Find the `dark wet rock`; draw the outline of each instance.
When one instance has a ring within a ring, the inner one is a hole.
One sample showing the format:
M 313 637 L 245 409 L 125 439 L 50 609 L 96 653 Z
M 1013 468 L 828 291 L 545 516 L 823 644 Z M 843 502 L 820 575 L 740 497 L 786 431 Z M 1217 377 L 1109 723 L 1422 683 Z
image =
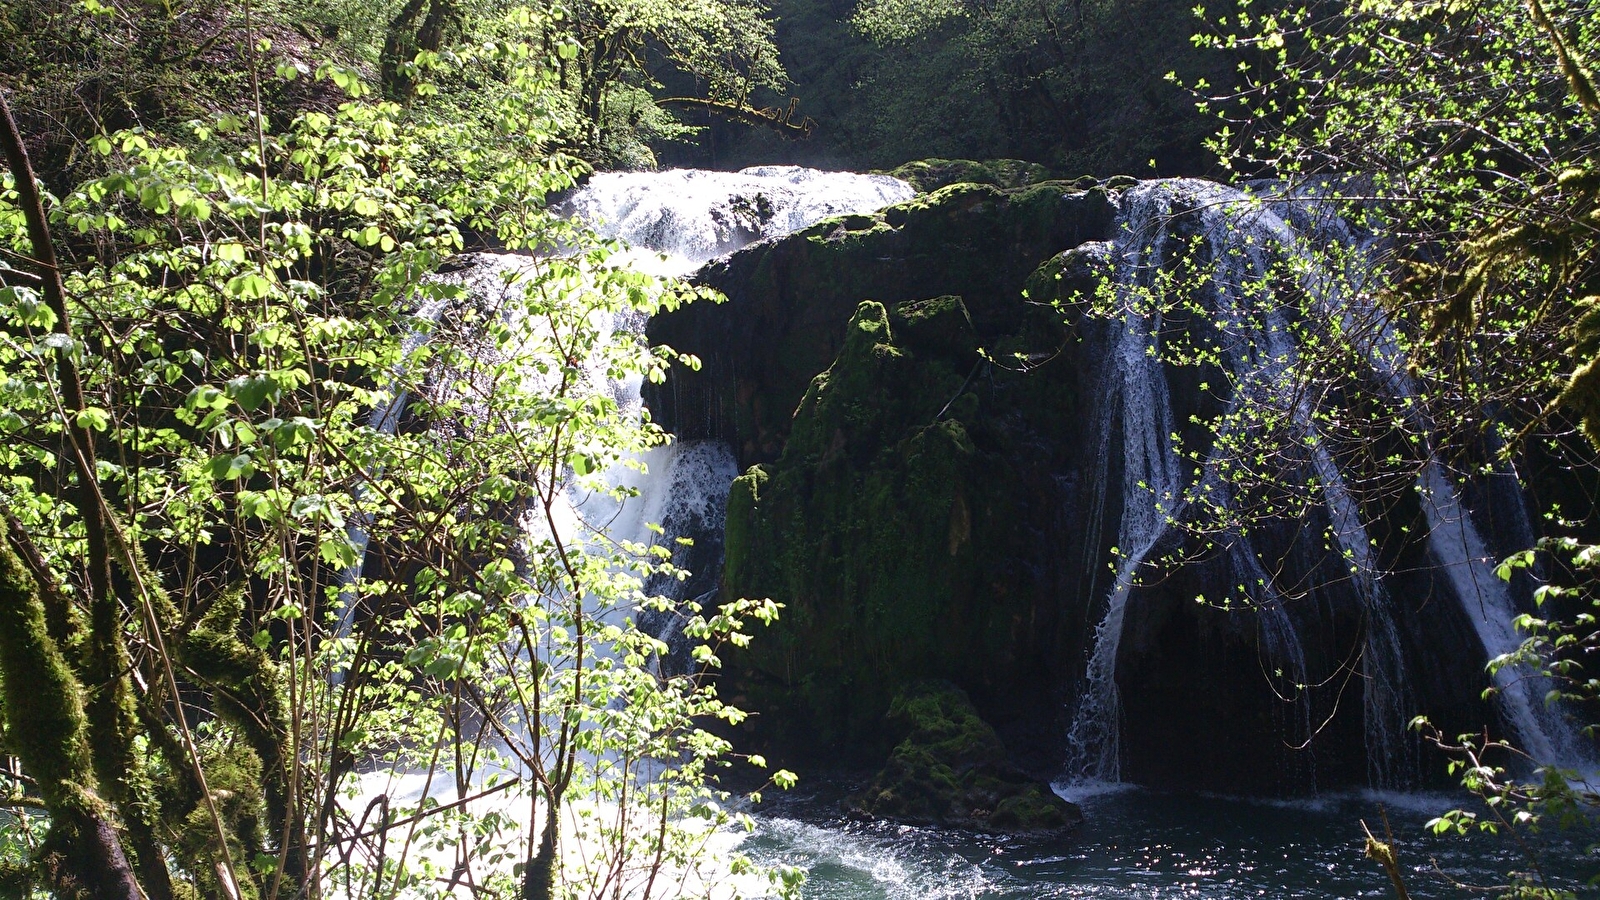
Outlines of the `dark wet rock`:
M 727 294 L 728 304 L 691 304 L 652 319 L 647 333 L 652 342 L 698 355 L 703 365 L 698 372 L 675 371 L 665 385 L 646 385 L 646 399 L 656 419 L 682 438 L 720 437 L 733 445 L 742 465 L 774 461 L 782 452 L 796 408 L 815 377 L 831 365 L 843 346 L 845 326 L 863 299 L 890 305 L 945 295 L 961 296 L 976 331 L 992 335 L 1017 330 L 1028 309 L 1020 293 L 1040 262 L 1083 242 L 1107 237 L 1115 210 L 1101 190 L 1082 191 L 1058 181 L 1014 189 L 958 183 L 873 215 L 831 219 L 783 239 L 750 247 L 702 270 L 700 281 Z
M 863 815 L 915 824 L 959 827 L 1006 832 L 1035 832 L 1067 829 L 1083 821 L 1079 809 L 1011 764 L 996 732 L 979 717 L 965 693 L 948 682 L 930 681 L 912 685 L 896 697 L 887 715 L 889 729 L 904 736 L 867 788 L 847 801 L 850 808 Z
M 782 456 L 736 479 L 729 498 L 724 588 L 730 595 L 779 597 L 786 605 L 781 622 L 740 656 L 729 676 L 752 708 L 766 711 L 758 723 L 769 746 L 785 757 L 875 765 L 898 739 L 883 730 L 884 715 L 901 686 L 924 677 L 951 679 L 973 693 L 991 721 L 1040 730 L 1051 728 L 1060 703 L 1048 686 L 1061 680 L 1061 629 L 1080 631 L 1084 622 L 1062 619 L 1060 561 L 1071 534 L 1056 527 L 1067 498 L 1056 475 L 1075 427 L 1076 371 L 1059 360 L 1070 334 L 1047 308 L 1025 310 L 1014 333 L 983 336 L 961 297 L 947 295 L 894 305 L 860 303 L 833 364 L 815 378 L 796 411 Z M 1042 734 L 1030 734 L 1026 746 L 1047 747 Z M 1041 686 L 1042 690 L 1016 691 L 1019 682 Z M 1017 371 L 989 361 L 1010 358 Z
M 726 596 L 770 597 L 786 605 L 781 620 L 728 662 L 723 688 L 733 704 L 754 711 L 746 737 L 785 764 L 878 767 L 906 738 L 888 723 L 898 695 L 920 681 L 939 678 L 958 687 L 1025 771 L 1056 775 L 1095 634 L 1113 590 L 1129 453 L 1120 418 L 1129 415 L 1112 365 L 1126 322 L 1086 314 L 1096 303 L 1114 303 L 1114 204 L 1139 194 L 1046 181 L 1023 189 L 957 183 L 880 213 L 839 218 L 714 263 L 700 277 L 729 296 L 727 305 L 695 304 L 651 320 L 650 339 L 698 355 L 705 366 L 646 389 L 652 414 L 680 436 L 727 439 L 745 471 L 729 494 L 722 590 Z M 1171 528 L 1129 591 L 1114 674 L 1120 695 L 1120 774 L 1128 781 L 1171 788 L 1278 794 L 1391 779 L 1403 785 L 1443 766 L 1425 764 L 1412 734 L 1380 779 L 1366 749 L 1367 607 L 1344 559 L 1328 552 L 1329 516 L 1315 507 L 1298 520 L 1264 527 L 1251 536 L 1259 562 L 1229 558 Z M 1427 711 L 1451 734 L 1494 721 L 1480 699 L 1482 658 L 1448 583 L 1431 560 L 1418 503 L 1405 500 L 1362 510 L 1402 638 L 1405 713 Z M 1212 364 L 1165 363 L 1154 370 L 1186 459 L 1203 459 L 1212 436 L 1205 426 L 1227 407 L 1229 376 Z M 1215 291 L 1176 278 L 1163 282 L 1194 293 L 1169 299 L 1151 342 L 1205 344 L 1223 339 L 1210 313 Z M 1199 210 L 1179 204 L 1159 220 L 1175 249 L 1161 267 L 1210 264 Z M 1218 593 L 1258 585 L 1265 565 L 1283 593 L 1270 603 L 1217 606 Z M 1031 821 L 1031 800 L 975 805 L 1001 821 Z

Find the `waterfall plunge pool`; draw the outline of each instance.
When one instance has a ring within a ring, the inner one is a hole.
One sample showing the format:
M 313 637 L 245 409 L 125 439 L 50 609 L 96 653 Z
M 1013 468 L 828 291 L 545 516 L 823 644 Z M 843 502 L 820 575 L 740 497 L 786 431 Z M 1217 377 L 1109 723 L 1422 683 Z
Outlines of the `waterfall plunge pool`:
M 839 812 L 844 785 L 817 782 L 788 796 L 772 796 L 757 815 L 758 827 L 741 849 L 762 863 L 798 865 L 809 874 L 803 895 L 810 900 L 1030 900 L 1034 898 L 1293 898 L 1297 900 L 1395 897 L 1382 867 L 1364 857 L 1363 820 L 1381 837 L 1386 812 L 1412 899 L 1486 896 L 1465 886 L 1505 885 L 1508 871 L 1530 871 L 1529 861 L 1509 838 L 1480 835 L 1465 837 L 1434 836 L 1424 826 L 1429 819 L 1466 801 L 1454 795 L 1362 792 L 1293 800 L 1273 800 L 1170 793 L 1124 786 L 1062 791 L 1084 809 L 1085 823 L 1070 834 L 1035 838 L 1015 838 L 856 820 Z M 1585 882 L 1600 872 L 1600 828 L 1541 835 L 1538 862 L 1552 885 L 1585 896 L 1600 896 L 1600 889 Z

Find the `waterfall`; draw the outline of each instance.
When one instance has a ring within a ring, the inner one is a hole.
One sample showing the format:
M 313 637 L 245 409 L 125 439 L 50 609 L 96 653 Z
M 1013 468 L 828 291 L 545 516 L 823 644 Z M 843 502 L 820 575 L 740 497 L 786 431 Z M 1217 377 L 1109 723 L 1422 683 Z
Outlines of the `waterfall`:
M 1120 239 L 1116 244 L 1117 300 L 1127 311 L 1126 319 L 1111 326 L 1115 331 L 1101 371 L 1099 392 L 1105 399 L 1096 424 L 1099 463 L 1093 480 L 1095 497 L 1105 498 L 1113 455 L 1120 447 L 1122 507 L 1118 526 L 1116 575 L 1103 616 L 1095 631 L 1078 710 L 1068 736 L 1068 771 L 1082 777 L 1108 781 L 1120 781 L 1120 732 L 1121 704 L 1114 675 L 1127 601 L 1140 567 L 1167 529 L 1168 519 L 1178 514 L 1182 488 L 1177 451 L 1169 444 L 1174 425 L 1167 382 L 1158 351 L 1159 311 L 1139 312 L 1138 289 L 1143 272 L 1160 270 L 1165 243 L 1154 238 L 1165 233 L 1151 227 L 1165 211 L 1157 203 L 1127 203 L 1117 224 Z
M 1275 263 L 1288 262 L 1313 311 L 1353 337 L 1383 397 L 1406 411 L 1409 428 L 1427 435 L 1397 336 L 1387 318 L 1348 291 L 1369 258 L 1361 237 L 1309 197 L 1261 197 L 1202 181 L 1147 182 L 1123 194 L 1116 241 L 1101 251 L 1115 266 L 1113 286 L 1124 319 L 1108 324 L 1114 333 L 1103 363 L 1097 432 L 1100 451 L 1090 508 L 1103 508 L 1112 459 L 1119 443 L 1123 491 L 1116 574 L 1092 641 L 1082 692 L 1068 736 L 1067 772 L 1078 779 L 1120 780 L 1120 706 L 1115 675 L 1126 610 L 1137 574 L 1177 519 L 1198 500 L 1230 509 L 1231 500 L 1217 479 L 1215 445 L 1192 488 L 1180 484 L 1167 377 L 1161 361 L 1159 304 L 1140 304 L 1141 296 L 1162 291 L 1162 267 L 1173 254 L 1172 224 L 1179 216 L 1197 216 L 1210 254 L 1209 317 L 1222 335 L 1221 359 L 1236 385 L 1230 408 L 1244 398 L 1274 405 L 1290 422 L 1331 527 L 1328 537 L 1363 609 L 1364 631 L 1360 665 L 1370 782 L 1382 788 L 1406 787 L 1415 768 L 1414 742 L 1405 733 L 1413 702 L 1397 619 L 1359 505 L 1318 429 L 1312 401 L 1290 381 L 1297 352 L 1283 307 L 1273 293 Z M 1490 659 L 1515 651 L 1522 640 L 1513 623 L 1519 612 L 1507 585 L 1496 577 L 1486 544 L 1437 458 L 1428 458 L 1417 477 L 1429 555 Z M 1543 698 L 1546 682 L 1506 667 L 1495 675 L 1500 711 L 1534 760 L 1578 769 L 1590 765 L 1580 737 Z M 1267 649 L 1303 679 L 1305 652 L 1247 533 L 1224 534 L 1229 566 L 1258 585 L 1253 599 Z M 1317 248 L 1346 248 L 1344 265 Z M 1216 441 L 1230 436 L 1226 422 Z
M 1105 252 L 1115 267 L 1114 288 L 1123 320 L 1109 323 L 1115 334 L 1105 357 L 1099 392 L 1105 398 L 1097 422 L 1100 453 L 1090 508 L 1102 509 L 1115 442 L 1120 442 L 1124 477 L 1116 575 L 1092 641 L 1082 692 L 1069 732 L 1066 770 L 1072 778 L 1112 781 L 1120 780 L 1120 706 L 1115 676 L 1126 611 L 1137 573 L 1174 522 L 1197 501 L 1231 512 L 1233 501 L 1218 472 L 1220 447 L 1243 425 L 1226 419 L 1193 486 L 1179 482 L 1177 448 L 1169 446 L 1174 420 L 1161 353 L 1159 303 L 1141 303 L 1141 298 L 1161 294 L 1163 266 L 1174 253 L 1173 221 L 1182 214 L 1196 217 L 1209 254 L 1207 317 L 1218 333 L 1218 358 L 1235 384 L 1230 410 L 1243 400 L 1271 406 L 1291 424 L 1290 440 L 1302 447 L 1329 524 L 1330 546 L 1347 572 L 1364 616 L 1360 665 L 1369 778 L 1374 787 L 1393 788 L 1409 785 L 1415 766 L 1414 746 L 1406 731 L 1412 704 L 1396 613 L 1383 581 L 1359 507 L 1316 424 L 1312 402 L 1293 381 L 1297 352 L 1281 302 L 1275 298 L 1273 274 L 1281 260 L 1294 262 L 1299 286 L 1323 312 L 1349 322 L 1355 314 L 1344 297 L 1345 277 L 1302 246 L 1303 237 L 1285 220 L 1287 210 L 1238 190 L 1204 182 L 1183 180 L 1145 183 L 1123 194 L 1116 241 Z M 1229 567 L 1253 587 L 1249 599 L 1260 623 L 1263 645 L 1295 685 L 1305 687 L 1306 667 L 1303 643 L 1247 529 L 1231 529 L 1221 537 Z M 1388 385 L 1399 385 L 1393 335 L 1379 329 L 1380 342 L 1367 352 Z M 1334 226 L 1343 229 L 1332 238 L 1352 247 L 1357 239 L 1340 221 Z M 1310 735 L 1309 706 L 1299 701 L 1299 727 Z M 1519 719 L 1519 732 L 1540 732 Z
M 1487 660 L 1516 651 L 1524 638 L 1513 623 L 1520 612 L 1507 583 L 1495 575 L 1495 559 L 1439 459 L 1431 453 L 1415 483 L 1428 529 L 1426 542 L 1429 558 L 1448 583 L 1461 612 L 1471 624 Z M 1512 728 L 1523 750 L 1537 763 L 1588 772 L 1595 764 L 1585 741 L 1563 717 L 1561 709 L 1544 702 L 1551 683 L 1519 667 L 1503 667 L 1492 677 L 1497 691 L 1499 712 Z M 1344 297 L 1326 289 L 1312 293 L 1322 311 L 1351 324 L 1359 311 L 1379 327 L 1368 329 L 1364 355 L 1378 380 L 1407 412 L 1410 427 L 1425 435 L 1429 429 L 1414 401 L 1420 396 L 1414 380 L 1405 370 L 1403 352 L 1389 320 L 1370 309 L 1358 310 Z M 1342 218 L 1326 214 L 1306 216 L 1316 205 L 1296 204 L 1289 207 L 1298 212 L 1313 240 L 1354 244 L 1358 241 Z M 1519 503 L 1515 524 L 1518 542 L 1531 547 L 1535 536 Z M 1331 278 L 1323 284 L 1337 286 L 1349 279 Z M 1498 472 L 1490 477 L 1502 480 L 1515 477 Z
M 870 213 L 916 195 L 909 184 L 888 176 L 822 171 L 794 166 L 759 166 L 732 173 L 700 170 L 600 173 L 561 205 L 561 210 L 587 223 L 605 237 L 619 239 L 641 253 L 631 256 L 632 263 L 660 273 L 685 275 L 712 258 L 730 253 L 758 240 L 783 236 L 833 216 Z
M 660 276 L 685 277 L 716 255 L 733 252 L 756 240 L 778 237 L 836 215 L 872 212 L 916 195 L 912 187 L 891 177 L 776 166 L 747 169 L 737 173 L 682 170 L 647 173 L 599 173 L 557 208 L 583 221 L 603 237 L 626 245 L 614 261 Z M 672 540 L 672 564 L 690 571 L 683 582 L 656 575 L 644 587 L 649 593 L 678 602 L 705 597 L 720 577 L 722 536 L 728 492 L 739 471 L 732 448 L 720 441 L 675 441 L 642 452 L 597 474 L 602 485 L 631 494 L 621 500 L 568 478 L 562 485 L 555 523 L 564 538 L 582 541 L 603 533 L 604 539 L 644 547 Z M 459 273 L 447 277 L 486 309 L 500 308 L 499 299 L 538 264 L 536 257 L 478 252 Z M 585 366 L 589 390 L 609 392 L 626 415 L 645 415 L 638 378 L 612 382 L 593 361 Z M 687 653 L 679 610 L 641 613 L 639 624 L 678 652 Z M 417 800 L 424 784 L 416 774 L 379 770 L 364 780 L 363 797 L 390 791 L 389 780 L 405 785 L 400 796 Z M 382 433 L 393 434 L 406 407 L 407 393 L 394 383 L 388 400 L 374 408 L 368 423 Z M 420 346 L 449 304 L 441 300 L 421 305 L 413 315 L 429 323 L 407 333 L 404 352 Z M 355 585 L 370 538 L 367 520 L 357 519 L 349 531 L 359 561 L 340 581 L 347 591 Z M 627 315 L 600 324 L 603 330 L 643 335 L 643 316 Z M 525 517 L 522 523 L 531 541 L 548 531 L 548 526 Z M 603 610 L 598 619 L 616 625 L 631 610 Z M 341 629 L 347 634 L 354 617 L 353 603 L 342 612 Z M 430 788 L 436 795 L 452 790 L 442 779 Z M 679 536 L 693 540 L 692 547 L 674 543 Z
M 1494 562 L 1476 528 L 1437 461 L 1429 461 L 1416 485 L 1429 528 L 1427 543 L 1431 560 L 1446 578 L 1487 654 L 1490 659 L 1515 651 L 1523 641 L 1513 622 L 1518 614 L 1507 584 L 1494 573 Z M 1561 711 L 1544 703 L 1549 680 L 1530 676 L 1525 670 L 1507 666 L 1494 674 L 1500 710 L 1515 730 L 1523 750 L 1539 763 L 1586 771 L 1593 765 L 1580 739 L 1561 715 Z
M 767 165 L 731 173 L 677 169 L 652 173 L 599 173 L 560 204 L 559 210 L 582 221 L 603 237 L 626 245 L 616 261 L 657 275 L 685 277 L 712 257 L 734 251 L 756 240 L 778 237 L 836 215 L 872 212 L 915 195 L 913 187 L 893 177 Z M 674 442 L 645 452 L 600 474 L 606 488 L 627 490 L 635 495 L 622 501 L 567 480 L 557 525 L 569 539 L 604 530 L 609 540 L 646 546 L 683 536 L 710 546 L 712 553 L 692 554 L 675 546 L 673 560 L 680 567 L 691 555 L 701 562 L 689 590 L 715 579 L 720 565 L 721 531 L 728 490 L 738 471 L 731 449 L 719 441 Z M 533 257 L 480 252 L 461 273 L 448 277 L 488 309 L 538 263 Z M 356 517 L 347 531 L 358 562 L 340 577 L 348 602 L 341 614 L 339 634 L 349 634 L 357 605 L 350 589 L 359 579 L 370 538 L 368 518 Z M 593 364 L 588 366 L 589 390 L 610 392 L 626 415 L 644 415 L 639 381 L 612 382 Z M 388 398 L 373 409 L 368 424 L 384 434 L 394 434 L 409 399 L 402 385 L 393 383 Z M 412 313 L 419 322 L 404 338 L 404 355 L 420 346 L 446 309 L 447 302 L 433 299 Z M 603 330 L 643 334 L 643 317 L 632 314 L 600 324 Z M 657 577 L 650 586 L 675 600 L 687 599 L 686 588 Z M 534 534 L 546 529 L 541 523 L 526 522 Z M 649 528 L 651 524 L 663 526 L 664 535 Z
M 627 248 L 622 259 L 629 265 L 659 274 L 687 276 L 713 257 L 730 253 L 758 240 L 780 237 L 833 216 L 870 213 L 916 195 L 910 184 L 888 176 L 823 171 L 793 166 L 761 166 L 733 173 L 696 170 L 597 174 L 559 207 L 605 237 L 622 241 Z M 673 564 L 690 570 L 690 579 L 676 584 L 658 576 L 647 585 L 651 592 L 681 602 L 706 594 L 720 576 L 722 531 L 729 488 L 739 472 L 732 448 L 718 440 L 677 442 L 645 452 L 626 466 L 614 466 L 602 475 L 610 488 L 626 488 L 636 495 L 620 503 L 570 482 L 566 490 L 572 517 L 605 524 L 609 537 L 646 546 L 683 537 L 695 541 L 695 547 L 673 546 Z M 643 411 L 638 379 L 610 386 L 621 408 L 638 416 Z M 677 615 L 650 616 L 651 631 L 671 645 L 681 629 Z M 614 322 L 615 327 L 642 334 L 643 321 Z

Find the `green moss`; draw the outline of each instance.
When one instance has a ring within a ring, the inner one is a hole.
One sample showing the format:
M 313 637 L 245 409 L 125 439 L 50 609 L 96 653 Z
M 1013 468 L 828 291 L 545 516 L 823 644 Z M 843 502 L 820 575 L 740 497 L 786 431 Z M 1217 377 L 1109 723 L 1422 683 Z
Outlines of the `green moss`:
M 1059 311 L 1062 320 L 1070 324 L 1076 323 L 1112 277 L 1111 249 L 1109 242 L 1089 242 L 1056 255 L 1045 262 L 1027 279 L 1025 290 L 1032 301 L 1051 305 Z
M 46 629 L 45 610 L 30 575 L 10 547 L 0 543 L 0 679 L 5 701 L 6 742 L 10 751 L 22 760 L 25 771 L 37 782 L 41 797 L 52 808 L 83 803 L 85 792 L 93 788 L 95 781 L 86 735 L 87 721 L 81 699 L 82 689 Z
M 912 685 L 894 699 L 888 717 L 889 725 L 905 735 L 867 789 L 850 802 L 865 815 L 924 824 L 957 825 L 1003 831 L 1034 831 L 1066 828 L 1082 820 L 1077 808 L 1008 764 L 1005 749 L 994 730 L 980 718 L 965 693 L 947 682 L 931 681 Z
M 859 304 L 832 365 L 813 380 L 796 410 L 788 441 L 778 462 L 751 470 L 735 482 L 727 507 L 725 586 L 732 595 L 773 597 L 787 606 L 774 632 L 744 655 L 739 687 L 780 745 L 836 749 L 860 759 L 881 759 L 895 740 L 882 726 L 892 698 L 908 680 L 941 676 L 979 685 L 1007 680 L 1034 663 L 1026 648 L 1040 637 L 1028 631 L 1031 598 L 1006 593 L 1010 561 L 1027 540 L 1010 511 L 1027 492 L 1012 465 L 1001 463 L 1004 437 L 986 411 L 987 398 L 1006 391 L 1009 406 L 1025 408 L 1053 427 L 1069 427 L 1073 392 L 1056 375 L 1021 376 L 985 368 L 972 318 L 962 297 L 948 295 L 897 304 L 891 311 L 873 300 Z M 1041 338 L 1028 330 L 1000 344 L 1025 348 Z M 1049 350 L 1059 349 L 1060 329 L 1046 337 Z
M 33 779 L 50 815 L 50 829 L 34 857 L 34 869 L 55 895 L 72 900 L 122 896 L 133 880 L 109 811 L 97 793 L 97 781 L 88 740 L 88 717 L 82 702 L 83 688 L 47 631 L 45 612 L 35 581 L 9 546 L 0 542 L 0 692 L 4 698 L 7 749 L 21 760 L 23 771 Z
M 217 713 L 244 742 L 217 750 L 221 776 L 207 775 L 215 791 L 219 776 L 229 785 L 230 809 L 228 817 L 248 860 L 264 846 L 264 830 L 260 815 L 263 802 L 271 832 L 280 832 L 288 813 L 286 743 L 288 732 L 287 708 L 281 691 L 281 672 L 265 653 L 241 638 L 240 631 L 244 616 L 244 589 L 242 585 L 217 597 L 198 624 L 179 641 L 179 656 L 188 669 L 213 688 Z
M 902 302 L 892 309 L 892 320 L 909 345 L 932 353 L 957 359 L 973 356 L 978 351 L 979 341 L 971 316 L 960 296 L 946 295 L 925 300 Z
M 724 567 L 727 581 L 745 585 L 757 579 L 747 553 L 753 542 L 753 532 L 758 526 L 756 516 L 761 500 L 761 493 L 770 476 L 767 467 L 755 465 L 731 484 L 726 510 Z
M 1081 821 L 1081 815 L 1069 806 L 1064 808 L 1065 801 L 1057 802 L 1060 798 L 1036 789 L 1004 798 L 995 807 L 988 819 L 989 826 L 995 830 L 1008 831 L 1033 831 L 1062 829 L 1076 825 Z
M 1053 176 L 1045 166 L 1021 160 L 1009 159 L 998 159 L 982 161 L 932 158 L 905 163 L 886 174 L 908 182 L 922 194 L 956 183 L 980 184 L 1006 188 L 1020 187 L 1049 179 Z

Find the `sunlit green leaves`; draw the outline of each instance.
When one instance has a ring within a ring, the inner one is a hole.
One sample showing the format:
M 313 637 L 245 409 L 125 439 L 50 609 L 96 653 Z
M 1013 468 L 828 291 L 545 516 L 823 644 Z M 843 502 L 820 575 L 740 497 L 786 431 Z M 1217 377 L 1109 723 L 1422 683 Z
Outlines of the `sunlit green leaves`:
M 0 298 L 8 338 L 0 342 L 0 473 L 10 502 L 79 597 L 85 533 L 56 453 L 68 428 L 86 429 L 100 454 L 97 473 L 135 545 L 147 549 L 177 608 L 201 615 L 232 587 L 246 592 L 235 626 L 243 646 L 259 652 L 284 680 L 268 686 L 308 724 L 296 769 L 308 797 L 337 788 L 321 781 L 353 757 L 363 766 L 427 767 L 431 748 L 508 745 L 501 760 L 529 780 L 564 764 L 577 773 L 565 799 L 616 802 L 637 788 L 641 810 L 667 810 L 671 827 L 612 835 L 626 858 L 693 864 L 696 832 L 681 819 L 692 807 L 716 827 L 736 822 L 707 774 L 730 748 L 699 723 L 740 720 L 695 670 L 671 675 L 669 643 L 636 627 L 640 613 L 674 608 L 644 585 L 687 575 L 670 564 L 675 536 L 656 530 L 653 545 L 622 541 L 570 512 L 575 480 L 599 494 L 626 495 L 603 478 L 608 468 L 666 440 L 665 435 L 610 395 L 609 380 L 662 379 L 667 365 L 690 361 L 602 323 L 707 294 L 611 266 L 612 247 L 547 212 L 549 195 L 572 184 L 579 164 L 548 149 L 565 139 L 546 57 L 577 54 L 580 43 L 563 37 L 540 49 L 513 40 L 418 61 L 427 73 L 471 71 L 484 89 L 463 114 L 483 114 L 476 129 L 451 120 L 460 96 L 420 94 L 410 108 L 370 99 L 357 71 L 328 66 L 316 73 L 356 99 L 335 110 L 311 111 L 257 143 L 253 111 L 189 122 L 181 140 L 135 129 L 90 140 L 105 174 L 49 205 L 57 227 L 106 252 L 75 258 L 65 271 L 70 322 L 59 322 L 30 286 L 6 287 Z M 462 223 L 499 235 L 508 247 L 571 247 L 572 258 L 521 259 L 515 276 L 469 291 L 437 270 L 462 245 Z M 692 623 L 698 653 L 712 661 L 777 613 L 775 603 L 730 604 Z M 423 817 L 418 829 L 458 839 L 457 825 L 501 836 L 492 814 L 461 810 Z M 236 725 L 217 716 L 196 732 L 205 765 L 243 747 Z M 0 244 L 24 254 L 26 237 L 11 193 L 0 180 Z M 508 885 L 517 842 L 484 838 L 477 860 Z M 77 363 L 86 399 L 81 409 L 64 409 L 58 364 L 63 355 Z M 215 709 L 223 692 L 181 668 L 185 701 Z M 401 893 L 431 883 L 424 864 L 385 874 Z M 467 752 L 463 784 L 495 767 Z M 149 621 L 130 615 L 123 630 L 141 636 Z M 570 883 L 605 876 L 575 865 Z M 295 79 L 306 70 L 285 62 L 277 75 Z

